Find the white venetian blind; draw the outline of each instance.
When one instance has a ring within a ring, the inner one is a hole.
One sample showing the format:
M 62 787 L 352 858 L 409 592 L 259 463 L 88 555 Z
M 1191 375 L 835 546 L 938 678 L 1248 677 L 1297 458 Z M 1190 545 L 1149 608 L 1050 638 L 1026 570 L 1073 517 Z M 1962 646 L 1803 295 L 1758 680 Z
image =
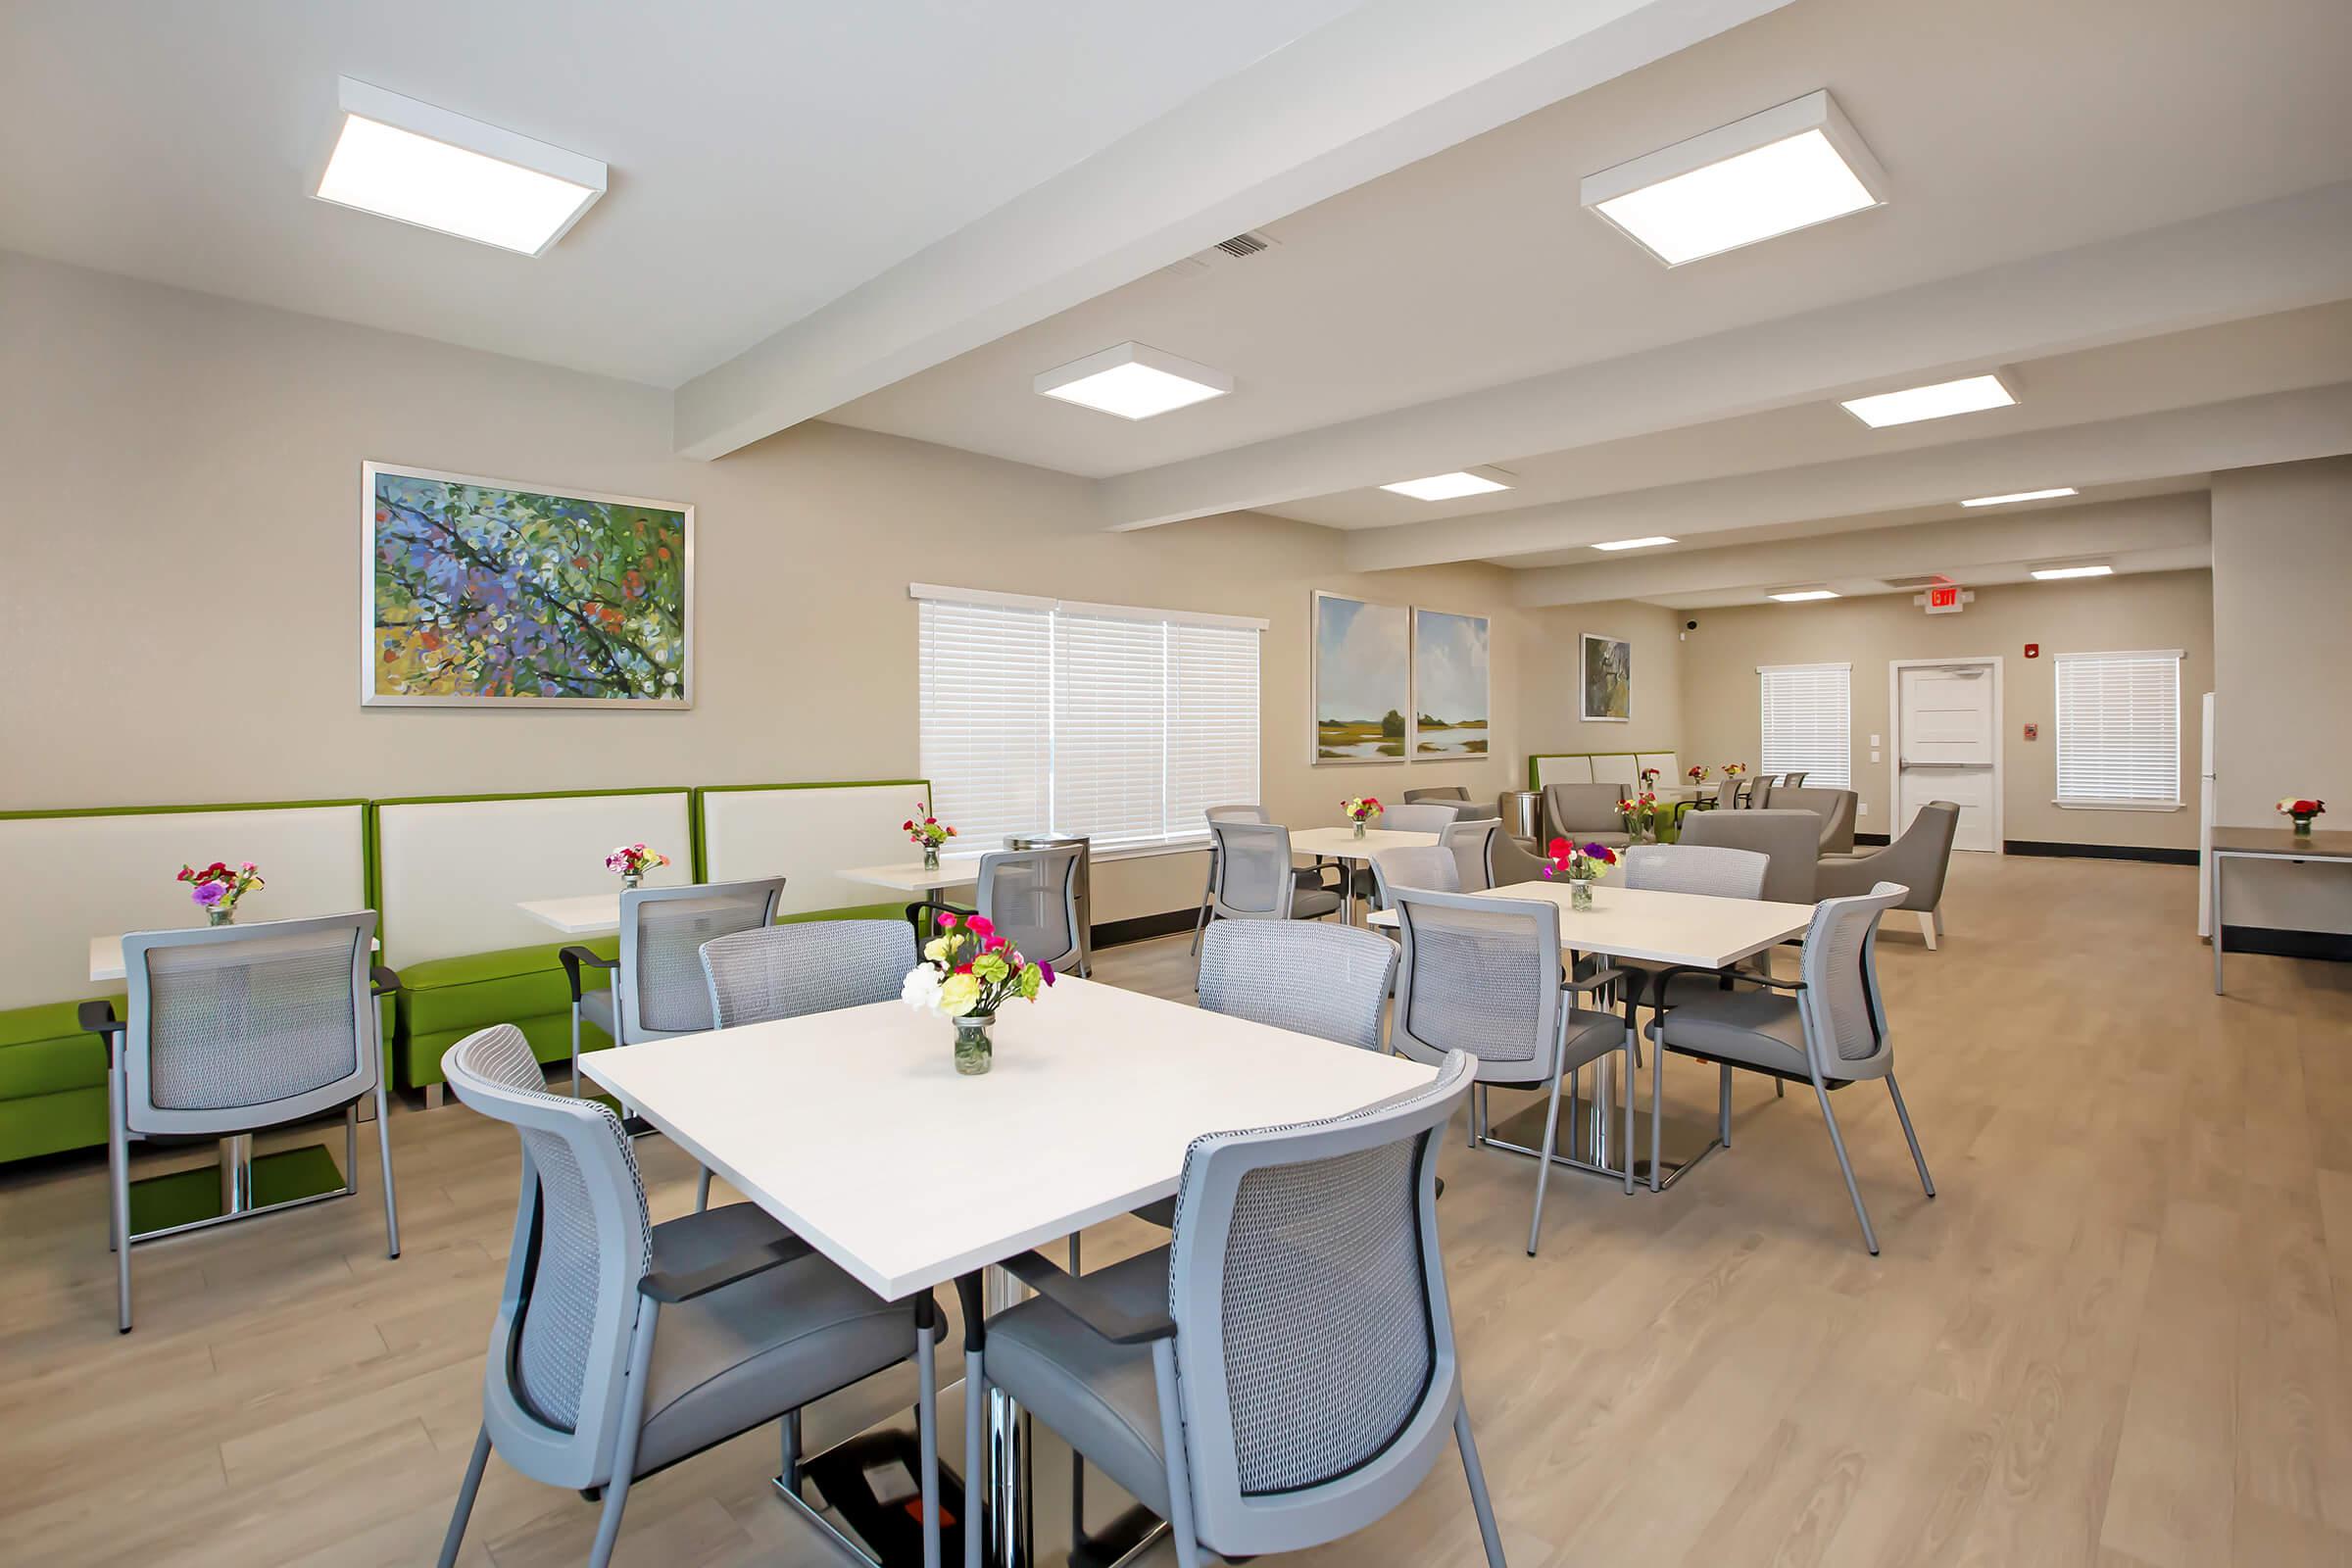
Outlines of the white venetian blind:
M 920 756 L 942 819 L 957 826 L 961 849 L 995 849 L 1006 834 L 1051 831 L 1086 834 L 1100 851 L 1203 839 L 1205 807 L 1259 798 L 1259 622 L 1237 618 L 981 594 L 917 585 L 910 590 L 920 602 Z
M 2062 654 L 2056 658 L 2057 714 L 2057 800 L 2061 805 L 2169 808 L 2180 805 L 2180 651 Z
M 1803 770 L 1805 787 L 1850 788 L 1850 668 L 1844 663 L 1759 667 L 1761 691 L 1762 750 L 1759 773 L 1768 776 Z

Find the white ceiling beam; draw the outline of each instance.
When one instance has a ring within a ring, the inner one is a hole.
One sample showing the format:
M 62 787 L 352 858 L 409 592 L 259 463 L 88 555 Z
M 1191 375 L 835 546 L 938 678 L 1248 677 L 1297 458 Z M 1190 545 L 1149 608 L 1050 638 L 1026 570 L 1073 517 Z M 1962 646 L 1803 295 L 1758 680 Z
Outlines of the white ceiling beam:
M 1503 561 L 1613 539 L 1662 534 L 1686 540 L 1708 533 L 1878 514 L 2047 485 L 2088 486 L 2352 453 L 2352 382 L 1843 461 L 1795 466 L 1464 517 L 1445 525 L 1442 545 L 1428 524 L 1350 532 L 1343 548 L 1349 570 L 1376 570 L 1427 564 L 1434 559 Z
M 1198 94 L 1172 111 L 675 390 L 673 446 L 684 456 L 713 459 L 1106 292 L 1224 239 L 1426 157 L 1789 3 L 1774 0 L 1372 0 Z
M 1921 381 L 1993 366 L 2352 297 L 2352 180 L 2292 196 L 1635 354 L 1101 480 L 1104 524 L 1115 529 L 1148 526 L 1368 487 L 1396 478 L 1527 457 Z M 1430 564 L 1491 553 L 1458 545 L 1453 519 L 1384 530 L 1380 565 Z
M 1878 579 L 1943 572 L 1965 582 L 1971 568 L 2126 552 L 2191 550 L 2210 547 L 2210 497 L 2201 492 L 2036 510 L 2029 514 L 1953 519 L 1571 567 L 1554 567 L 1516 574 L 1513 602 L 1529 608 L 1633 599 L 1679 601 L 1692 595 L 1746 590 L 1758 597 L 1766 587 L 1842 579 Z

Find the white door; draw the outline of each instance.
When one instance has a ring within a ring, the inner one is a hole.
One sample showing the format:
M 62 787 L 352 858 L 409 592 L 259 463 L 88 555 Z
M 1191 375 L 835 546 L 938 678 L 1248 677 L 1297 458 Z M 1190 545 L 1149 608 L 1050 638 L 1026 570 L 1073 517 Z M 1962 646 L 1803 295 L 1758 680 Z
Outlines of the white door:
M 1907 827 L 1920 807 L 1936 800 L 1951 801 L 1961 808 L 1954 848 L 1987 853 L 1996 850 L 1994 807 L 1998 786 L 1997 747 L 1994 732 L 1994 682 L 1992 665 L 1975 663 L 1935 666 L 1906 666 L 1898 669 L 1898 774 L 1896 834 Z

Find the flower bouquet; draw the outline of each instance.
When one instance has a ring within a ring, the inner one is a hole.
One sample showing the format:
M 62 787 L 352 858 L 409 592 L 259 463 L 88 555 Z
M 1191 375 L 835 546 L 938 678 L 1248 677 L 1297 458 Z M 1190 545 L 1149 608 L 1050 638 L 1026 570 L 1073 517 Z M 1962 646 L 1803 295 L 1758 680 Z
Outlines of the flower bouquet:
M 940 850 L 947 840 L 957 836 L 956 829 L 937 820 L 927 803 L 918 802 L 916 808 L 918 815 L 907 819 L 902 825 L 910 841 L 923 851 L 923 864 L 926 869 L 937 869 L 940 863 Z
M 1641 768 L 1639 776 L 1642 789 L 1653 791 L 1662 774 L 1662 770 L 1654 766 Z
M 1355 837 L 1360 838 L 1364 836 L 1368 822 L 1383 814 L 1384 808 L 1376 797 L 1364 796 L 1348 799 L 1343 804 L 1344 814 L 1353 823 Z
M 1737 778 L 1745 775 L 1748 770 L 1746 764 L 1740 762 L 1723 763 L 1722 772 L 1728 778 Z
M 670 864 L 666 856 L 651 850 L 643 843 L 615 848 L 605 858 L 606 868 L 621 877 L 624 891 L 637 889 L 647 871 Z
M 208 927 L 231 924 L 238 900 L 249 893 L 267 886 L 253 862 L 244 862 L 233 868 L 222 862 L 217 861 L 201 869 L 185 864 L 175 880 L 191 885 L 191 900 L 205 912 Z
M 2290 817 L 2294 834 L 2299 837 L 2308 837 L 2312 831 L 2314 818 L 2326 810 L 2324 802 L 2315 799 L 2290 797 L 2279 801 L 2277 807 L 2278 812 Z
M 1015 998 L 1032 1002 L 1057 978 L 1050 962 L 1030 963 L 986 916 L 943 911 L 937 917 L 940 933 L 923 950 L 924 961 L 906 975 L 901 999 L 910 1005 L 956 1021 L 955 1063 L 959 1074 L 976 1075 L 989 1072 L 993 1059 L 992 1028 L 999 1006 Z
M 1655 794 L 1645 790 L 1635 797 L 1620 800 L 1617 810 L 1626 825 L 1625 830 L 1631 838 L 1645 841 L 1654 837 L 1658 808 Z
M 1571 907 L 1579 911 L 1592 907 L 1592 884 L 1606 874 L 1607 868 L 1617 863 L 1617 855 L 1606 846 L 1592 841 L 1579 846 L 1564 838 L 1555 838 L 1548 844 L 1548 859 L 1544 872 L 1547 878 L 1565 874 L 1571 882 Z
M 1706 764 L 1694 764 L 1686 771 L 1686 776 L 1692 785 L 1704 784 L 1710 776 L 1711 770 Z

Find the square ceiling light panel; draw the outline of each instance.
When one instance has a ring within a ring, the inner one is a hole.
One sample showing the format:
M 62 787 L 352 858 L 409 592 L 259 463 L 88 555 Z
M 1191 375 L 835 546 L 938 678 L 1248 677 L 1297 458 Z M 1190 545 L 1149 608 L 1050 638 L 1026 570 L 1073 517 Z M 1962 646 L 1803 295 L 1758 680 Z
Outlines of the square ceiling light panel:
M 1039 394 L 1132 420 L 1145 419 L 1230 393 L 1234 388 L 1234 378 L 1223 372 L 1139 343 L 1127 342 L 1035 376 L 1032 387 Z
M 1842 401 L 1842 408 L 1874 429 L 2013 406 L 2017 401 L 1997 375 L 1990 373 Z
M 331 153 L 314 194 L 319 200 L 525 255 L 543 256 L 606 191 L 606 164 L 345 76 L 339 79 L 339 123 Z
M 1582 204 L 1670 267 L 1678 267 L 1882 205 L 1887 200 L 1886 173 L 1826 91 L 1819 91 L 1586 177 L 1580 191 Z
M 1381 485 L 1380 489 L 1427 502 L 1440 502 L 1513 489 L 1510 481 L 1514 476 L 1506 470 L 1487 466 Z

